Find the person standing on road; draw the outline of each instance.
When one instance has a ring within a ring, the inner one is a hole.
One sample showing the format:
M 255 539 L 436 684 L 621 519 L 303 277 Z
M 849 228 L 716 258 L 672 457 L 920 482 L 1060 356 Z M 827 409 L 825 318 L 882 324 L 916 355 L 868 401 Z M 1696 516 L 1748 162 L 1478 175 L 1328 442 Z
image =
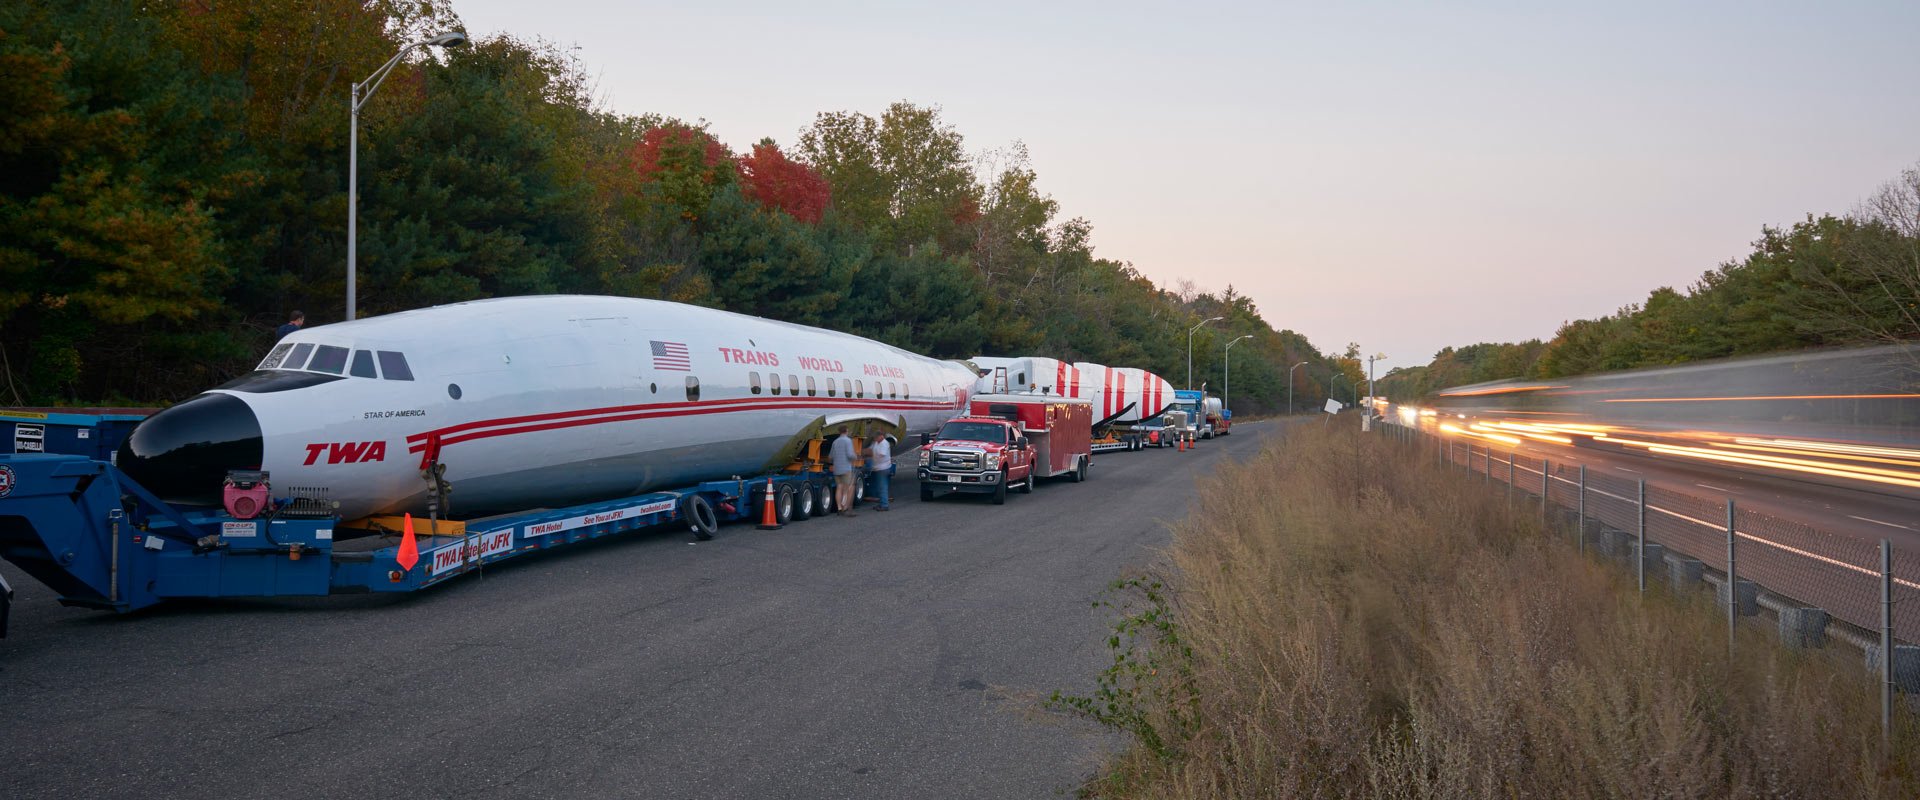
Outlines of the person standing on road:
M 838 430 L 838 436 L 831 445 L 830 452 L 831 468 L 835 478 L 835 505 L 841 516 L 855 516 L 853 510 L 856 476 L 852 465 L 858 448 L 846 425 L 841 425 Z
M 289 321 L 276 329 L 276 341 L 283 339 L 288 335 L 301 329 L 304 324 L 304 312 L 297 310 L 290 312 Z
M 891 445 L 885 433 L 874 435 L 869 452 L 868 464 L 874 479 L 878 502 L 877 511 L 890 511 L 890 486 L 895 470 L 891 454 Z

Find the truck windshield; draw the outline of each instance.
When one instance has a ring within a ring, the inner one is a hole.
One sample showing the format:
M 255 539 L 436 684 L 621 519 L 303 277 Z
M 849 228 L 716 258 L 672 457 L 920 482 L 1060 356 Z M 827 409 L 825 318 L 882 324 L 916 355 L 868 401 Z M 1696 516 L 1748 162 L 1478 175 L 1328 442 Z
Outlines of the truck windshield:
M 971 422 L 956 422 L 945 423 L 937 438 L 948 440 L 976 441 L 999 444 L 1006 443 L 1006 426 L 989 423 Z

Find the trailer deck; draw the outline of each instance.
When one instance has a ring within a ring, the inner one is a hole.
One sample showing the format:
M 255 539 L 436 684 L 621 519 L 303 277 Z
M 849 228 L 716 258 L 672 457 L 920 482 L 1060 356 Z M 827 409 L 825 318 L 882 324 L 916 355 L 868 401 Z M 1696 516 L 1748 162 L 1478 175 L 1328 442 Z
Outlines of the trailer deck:
M 805 515 L 799 496 L 819 485 L 806 464 L 769 475 L 733 478 L 599 502 L 471 519 L 455 524 L 415 517 L 412 537 L 400 530 L 346 539 L 341 520 L 308 504 L 284 501 L 255 518 L 237 518 L 221 509 L 177 507 L 163 502 L 113 466 L 110 453 L 133 426 L 125 417 L 43 414 L 35 425 L 76 429 L 38 439 L 64 442 L 83 453 L 0 453 L 0 555 L 61 594 L 61 604 L 127 613 L 172 598 L 269 597 L 422 590 L 505 560 L 614 535 L 678 522 L 688 524 L 697 538 L 709 538 L 719 523 L 762 514 L 767 491 L 773 491 L 780 523 Z M 0 583 L 0 636 L 4 636 L 12 591 Z

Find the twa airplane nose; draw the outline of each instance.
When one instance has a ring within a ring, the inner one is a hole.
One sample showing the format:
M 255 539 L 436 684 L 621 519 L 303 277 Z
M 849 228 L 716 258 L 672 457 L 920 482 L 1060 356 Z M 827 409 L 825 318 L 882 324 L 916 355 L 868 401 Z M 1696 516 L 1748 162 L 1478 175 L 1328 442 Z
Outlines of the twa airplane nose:
M 228 394 L 205 393 L 154 415 L 138 425 L 116 456 L 116 465 L 131 478 L 166 501 L 183 504 L 219 506 L 222 486 L 228 470 L 260 468 L 263 458 L 263 436 L 258 419 L 245 402 Z

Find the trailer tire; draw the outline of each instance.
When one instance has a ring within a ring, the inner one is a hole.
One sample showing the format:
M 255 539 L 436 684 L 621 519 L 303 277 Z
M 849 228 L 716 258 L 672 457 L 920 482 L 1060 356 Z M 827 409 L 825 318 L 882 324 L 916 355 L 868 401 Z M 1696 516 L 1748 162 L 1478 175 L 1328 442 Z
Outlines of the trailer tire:
M 813 515 L 815 507 L 815 498 L 812 482 L 804 479 L 797 484 L 795 492 L 795 501 L 793 511 L 793 520 L 798 521 L 804 521 L 810 519 Z
M 789 484 L 779 484 L 776 490 L 775 512 L 777 524 L 784 525 L 794 520 L 797 506 L 796 492 L 793 486 Z
M 829 477 L 825 481 L 813 485 L 813 490 L 815 494 L 814 516 L 821 517 L 831 515 L 834 511 L 833 506 L 834 498 L 833 479 Z
M 681 510 L 696 539 L 702 541 L 711 540 L 718 528 L 718 519 L 712 503 L 702 495 L 695 494 L 684 497 L 681 504 Z

